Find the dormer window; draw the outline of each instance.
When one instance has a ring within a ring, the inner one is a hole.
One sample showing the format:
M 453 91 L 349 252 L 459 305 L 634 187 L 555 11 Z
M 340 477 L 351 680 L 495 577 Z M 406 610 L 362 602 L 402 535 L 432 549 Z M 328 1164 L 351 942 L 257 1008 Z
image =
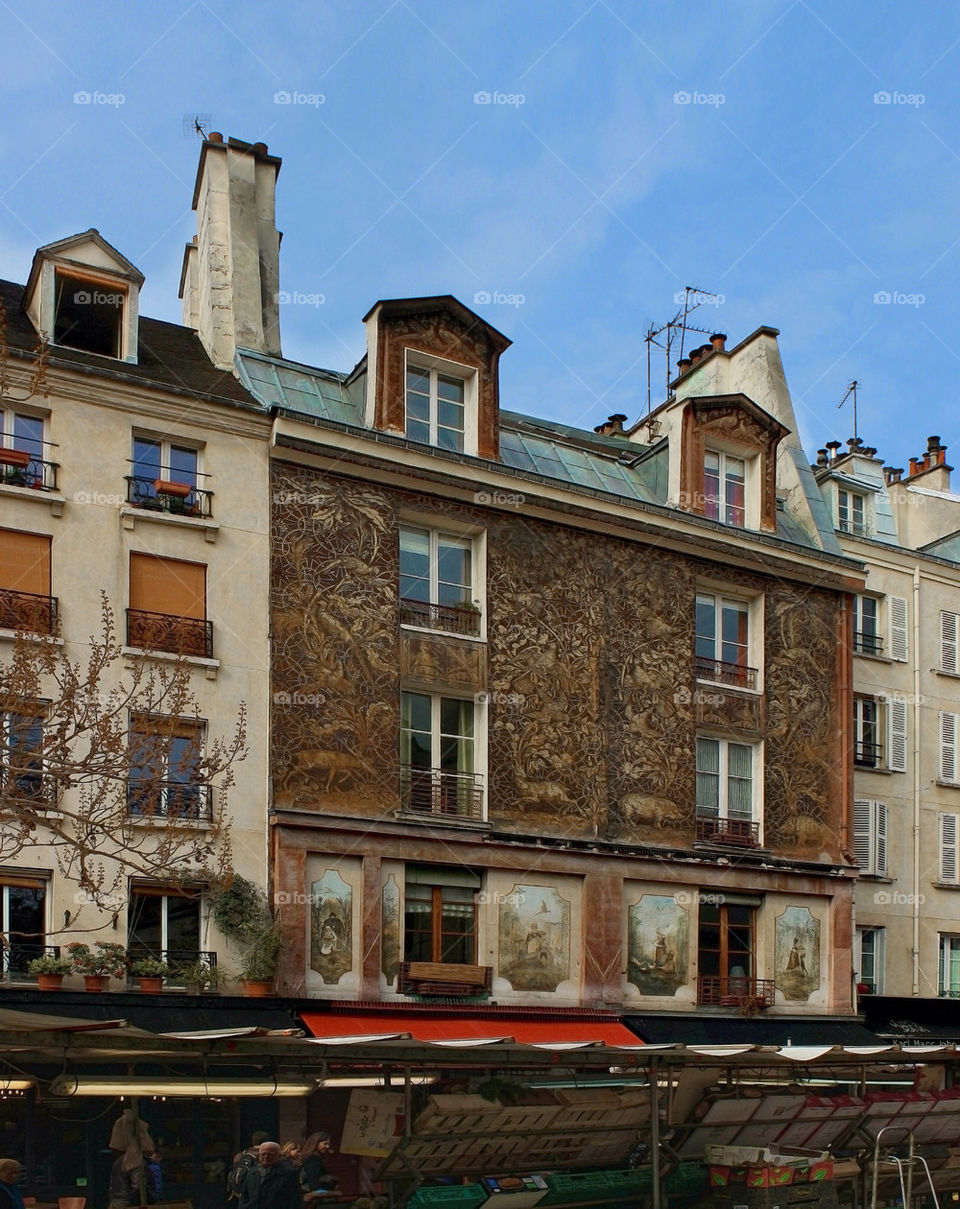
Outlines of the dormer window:
M 724 452 L 707 449 L 704 455 L 704 516 L 742 529 L 746 524 L 746 485 L 747 465 L 744 459 Z
M 866 496 L 840 487 L 837 494 L 838 502 L 838 528 L 843 532 L 859 535 L 865 534 L 867 530 L 866 519 L 867 511 Z
M 53 339 L 56 344 L 118 359 L 122 352 L 123 320 L 126 292 L 117 282 L 105 283 L 57 270 L 56 281 Z
M 465 450 L 466 408 L 466 385 L 464 380 L 434 369 L 408 364 L 406 378 L 406 436 L 413 440 L 460 452 Z

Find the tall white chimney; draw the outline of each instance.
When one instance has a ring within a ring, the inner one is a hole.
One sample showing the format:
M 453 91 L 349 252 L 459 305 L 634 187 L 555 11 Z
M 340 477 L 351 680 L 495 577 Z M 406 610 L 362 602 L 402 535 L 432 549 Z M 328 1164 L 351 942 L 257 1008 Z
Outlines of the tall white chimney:
M 192 205 L 197 214 L 197 237 L 185 249 L 180 287 L 183 323 L 196 329 L 211 359 L 219 367 L 232 370 L 236 348 L 243 347 L 277 356 L 281 354 L 278 295 L 280 234 L 275 223 L 275 191 L 282 159 L 269 155 L 265 143 L 250 144 L 214 133 L 203 142 Z

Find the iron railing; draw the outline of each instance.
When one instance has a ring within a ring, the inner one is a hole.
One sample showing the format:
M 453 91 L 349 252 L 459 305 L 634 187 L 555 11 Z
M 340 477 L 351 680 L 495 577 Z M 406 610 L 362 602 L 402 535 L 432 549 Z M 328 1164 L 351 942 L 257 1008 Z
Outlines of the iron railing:
M 167 652 L 177 654 L 213 658 L 213 634 L 212 621 L 129 608 L 126 610 L 127 620 L 127 645 L 143 650 Z
M 741 975 L 697 975 L 697 1003 L 702 1006 L 747 1007 L 757 1010 L 773 1006 L 775 1001 L 775 981 L 771 979 L 758 979 Z
M 167 985 L 184 985 L 183 970 L 191 966 L 194 970 L 204 967 L 216 972 L 217 964 L 217 952 L 182 948 L 164 949 L 147 944 L 134 942 L 128 945 L 127 954 L 128 965 L 139 959 L 156 958 L 169 966 L 171 973 L 164 978 Z
M 208 518 L 212 516 L 212 504 L 213 492 L 188 484 L 179 485 L 165 478 L 161 472 L 161 477 L 149 476 L 126 476 L 127 488 L 127 502 L 138 508 L 178 515 Z M 165 483 L 180 489 L 173 491 L 162 489 Z
M 881 655 L 883 650 L 883 640 L 881 635 L 864 631 L 855 631 L 854 636 L 854 651 L 859 654 L 876 655 Z
M 45 810 L 54 808 L 57 798 L 57 779 L 39 768 L 26 767 L 9 764 L 0 764 L 0 787 L 4 789 L 4 794 L 10 801 Z
M 854 747 L 854 763 L 861 766 L 875 768 L 882 766 L 883 754 L 882 744 L 876 742 L 856 741 Z
M 756 689 L 758 669 L 736 663 L 696 656 L 696 677 L 701 680 L 705 680 L 735 687 L 752 689 Z
M 472 605 L 446 605 L 405 599 L 400 601 L 400 620 L 402 624 L 435 630 L 441 630 L 466 636 L 477 637 L 480 633 L 481 611 Z
M 401 766 L 401 807 L 411 812 L 461 818 L 481 819 L 483 814 L 483 779 L 481 774 L 456 772 L 444 769 Z
M 30 962 L 45 956 L 60 959 L 61 951 L 59 946 L 47 945 L 40 941 L 29 940 L 3 933 L 0 937 L 0 956 L 4 975 L 11 979 L 28 979 L 32 977 L 27 968 Z
M 736 818 L 725 818 L 699 809 L 696 816 L 696 841 L 741 847 L 757 847 L 760 841 L 760 821 Z
M 10 461 L 9 455 L 18 451 L 0 449 L 0 483 L 10 486 L 24 487 L 41 491 L 55 491 L 57 487 L 57 474 L 60 464 L 32 456 L 23 464 Z
M 127 786 L 127 811 L 133 817 L 210 821 L 212 817 L 212 795 L 210 785 L 168 781 L 145 780 L 141 782 L 131 778 Z
M 0 589 L 0 629 L 7 629 L 52 636 L 56 630 L 58 610 L 58 598 L 8 589 Z

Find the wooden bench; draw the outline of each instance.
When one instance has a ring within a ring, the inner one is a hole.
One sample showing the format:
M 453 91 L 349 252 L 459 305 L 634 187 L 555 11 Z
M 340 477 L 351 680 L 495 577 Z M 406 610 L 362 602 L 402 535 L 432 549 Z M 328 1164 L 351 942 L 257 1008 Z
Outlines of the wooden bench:
M 489 992 L 491 985 L 491 967 L 483 966 L 428 962 L 404 962 L 400 964 L 399 991 L 403 994 L 461 996 L 478 996 Z

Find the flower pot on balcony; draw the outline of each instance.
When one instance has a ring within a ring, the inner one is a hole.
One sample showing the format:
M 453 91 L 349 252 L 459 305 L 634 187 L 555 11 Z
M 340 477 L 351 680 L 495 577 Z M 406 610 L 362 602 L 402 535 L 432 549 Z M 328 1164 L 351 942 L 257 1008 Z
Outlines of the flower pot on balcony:
M 273 990 L 272 980 L 249 980 L 243 979 L 241 983 L 242 990 L 245 997 L 267 997 L 271 995 Z
M 0 448 L 0 464 L 16 467 L 21 469 L 25 469 L 29 466 L 32 456 L 30 451 L 5 448 Z
M 138 989 L 140 993 L 149 994 L 157 994 L 162 993 L 164 980 L 162 976 L 141 976 L 137 978 Z
M 83 976 L 84 978 L 85 988 L 87 992 L 103 992 L 106 988 L 109 981 L 109 977 L 105 975 L 93 975 L 87 974 Z
M 191 485 L 160 479 L 154 480 L 154 487 L 158 494 L 178 497 L 184 499 L 191 494 L 194 489 Z
M 35 976 L 38 990 L 45 991 L 56 991 L 62 989 L 64 975 L 60 974 L 37 974 Z

